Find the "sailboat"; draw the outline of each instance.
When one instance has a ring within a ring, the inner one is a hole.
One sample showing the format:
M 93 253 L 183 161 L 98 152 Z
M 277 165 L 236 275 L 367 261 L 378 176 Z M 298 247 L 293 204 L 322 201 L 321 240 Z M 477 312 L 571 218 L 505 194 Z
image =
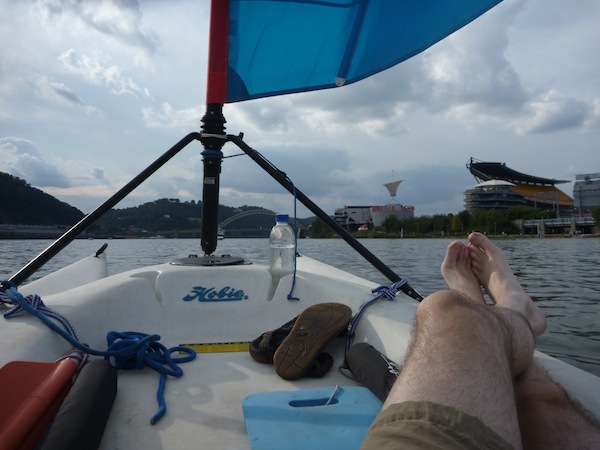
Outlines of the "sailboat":
M 276 95 L 347 86 L 417 54 L 494 7 L 499 0 L 424 1 L 369 0 L 287 1 L 212 0 L 206 112 L 201 130 L 189 134 L 2 284 L 2 301 L 6 319 L 0 329 L 4 349 L 0 357 L 0 380 L 4 388 L 0 411 L 0 449 L 72 449 L 295 448 L 359 448 L 368 427 L 381 406 L 381 401 L 359 382 L 334 369 L 321 378 L 286 379 L 277 375 L 272 364 L 260 364 L 249 355 L 249 344 L 264 332 L 278 328 L 310 307 L 327 302 L 346 305 L 352 312 L 355 326 L 346 338 L 334 339 L 327 348 L 335 366 L 343 366 L 346 352 L 351 343 L 368 343 L 394 361 L 401 361 L 409 344 L 415 311 L 422 295 L 321 210 L 286 175 L 245 142 L 243 134 L 226 134 L 224 104 Z M 219 188 L 224 144 L 237 146 L 391 281 L 386 287 L 302 255 L 296 255 L 294 271 L 275 281 L 267 265 L 253 263 L 242 256 L 217 254 Z M 78 262 L 27 284 L 26 280 L 84 230 L 187 145 L 201 142 L 204 167 L 201 240 L 202 253 L 107 276 L 108 252 L 105 246 Z M 539 352 L 534 356 L 577 400 L 594 413 L 600 414 L 600 379 Z

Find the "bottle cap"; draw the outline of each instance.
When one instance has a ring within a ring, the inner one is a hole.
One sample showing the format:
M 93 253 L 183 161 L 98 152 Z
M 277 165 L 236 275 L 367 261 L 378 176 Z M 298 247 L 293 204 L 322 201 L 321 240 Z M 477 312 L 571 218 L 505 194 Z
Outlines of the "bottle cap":
M 288 222 L 289 220 L 289 215 L 287 214 L 276 214 L 275 220 L 277 221 L 275 222 Z

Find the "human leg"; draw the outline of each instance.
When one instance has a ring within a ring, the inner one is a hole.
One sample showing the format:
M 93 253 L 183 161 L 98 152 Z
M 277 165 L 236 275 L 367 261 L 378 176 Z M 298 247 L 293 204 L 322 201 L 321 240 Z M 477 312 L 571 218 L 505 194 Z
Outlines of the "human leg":
M 483 234 L 475 232 L 470 234 L 468 238 L 471 245 L 470 257 L 472 270 L 479 282 L 498 306 L 518 312 L 524 315 L 531 326 L 534 336 L 540 336 L 546 329 L 546 320 L 543 313 L 526 293 L 509 266 L 507 258 L 503 251 L 494 244 Z
M 402 368 L 401 372 L 384 405 L 384 409 L 393 404 L 411 401 L 427 401 L 452 407 L 477 418 L 516 448 L 520 448 L 520 436 L 513 390 L 513 379 L 529 365 L 533 350 L 533 340 L 529 326 L 521 315 L 505 310 L 480 304 L 455 291 L 440 291 L 429 296 L 420 304 L 417 313 L 414 342 Z
M 417 312 L 414 340 L 399 377 L 384 405 L 384 410 L 392 405 L 413 401 L 426 401 L 453 407 L 477 418 L 516 448 L 522 447 L 512 381 L 530 365 L 533 352 L 532 320 L 538 332 L 545 320 L 534 304 L 532 308 L 525 304 L 533 303 L 519 286 L 499 248 L 493 249 L 489 240 L 477 237 L 470 249 L 459 242 L 450 244 L 442 268 L 442 273 L 452 291 L 435 292 L 420 304 Z M 485 305 L 480 285 L 485 286 L 488 293 L 496 301 L 497 307 Z M 475 250 L 479 252 L 474 268 L 471 255 Z
M 515 391 L 519 421 L 524 449 L 558 449 L 562 450 L 575 449 L 579 450 L 600 448 L 600 425 L 591 417 L 586 417 L 572 401 L 566 392 L 555 383 L 551 379 L 546 372 L 540 365 L 533 363 L 522 375 L 517 378 L 515 385 Z
M 600 427 L 590 418 L 586 417 L 572 401 L 564 390 L 554 383 L 543 368 L 536 364 L 532 364 L 515 381 L 515 394 L 520 428 L 524 447 L 534 449 L 540 448 L 549 449 L 591 449 L 600 448 Z M 541 310 L 531 301 L 522 301 L 529 298 L 509 267 L 505 254 L 480 233 L 472 233 L 469 237 L 472 249 L 471 254 L 472 268 L 478 279 L 491 296 L 495 299 L 497 306 L 514 309 L 527 316 L 535 336 L 542 334 L 546 326 L 546 320 Z M 512 295 L 497 296 L 502 290 Z

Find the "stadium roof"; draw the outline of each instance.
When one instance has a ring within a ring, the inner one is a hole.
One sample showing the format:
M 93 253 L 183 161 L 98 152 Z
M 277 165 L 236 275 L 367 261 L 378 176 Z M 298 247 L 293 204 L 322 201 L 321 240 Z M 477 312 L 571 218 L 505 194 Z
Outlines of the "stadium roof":
M 474 187 L 502 187 L 515 186 L 515 184 L 507 181 L 495 179 L 492 180 L 486 181 L 485 181 L 478 184 Z
M 483 162 L 471 158 L 466 166 L 478 181 L 503 180 L 518 184 L 525 184 L 551 186 L 558 184 L 570 182 L 568 180 L 559 180 L 540 177 L 524 174 L 509 168 L 505 163 L 493 162 Z

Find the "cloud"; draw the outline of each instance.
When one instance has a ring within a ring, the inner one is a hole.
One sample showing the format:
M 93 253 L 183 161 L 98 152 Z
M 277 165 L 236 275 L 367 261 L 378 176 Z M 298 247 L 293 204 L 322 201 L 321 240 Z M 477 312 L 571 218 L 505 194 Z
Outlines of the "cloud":
M 64 23 L 71 29 L 83 26 L 83 31 L 88 32 L 90 28 L 105 36 L 116 39 L 122 44 L 139 48 L 150 54 L 155 53 L 159 45 L 159 40 L 156 34 L 142 29 L 142 15 L 139 2 L 135 0 L 120 1 L 116 0 L 106 0 L 99 2 L 92 2 L 76 0 L 44 0 L 37 3 L 37 10 L 46 23 L 54 26 L 58 23 Z
M 319 146 L 315 143 L 305 144 L 271 140 L 269 143 L 256 148 L 270 163 L 284 171 L 289 178 L 307 194 L 332 194 L 345 184 L 354 182 L 348 171 L 351 162 L 345 150 L 329 145 Z M 228 186 L 242 192 L 257 192 L 272 193 L 281 192 L 281 186 L 248 158 L 242 157 L 225 160 L 222 177 Z M 252 167 L 252 174 L 256 166 L 256 176 L 237 176 L 235 174 Z M 320 182 L 326 179 L 326 183 Z
M 152 128 L 182 129 L 186 130 L 193 129 L 197 129 L 199 125 L 201 117 L 200 108 L 188 108 L 180 110 L 174 109 L 172 105 L 166 102 L 162 104 L 160 109 L 150 108 L 142 108 L 142 113 L 144 121 L 147 127 Z
M 103 169 L 99 168 L 93 168 L 91 172 L 94 179 L 100 180 L 104 180 L 105 178 L 105 173 Z
M 596 98 L 593 102 L 591 115 L 586 119 L 585 127 L 586 131 L 600 130 L 600 99 Z
M 48 100 L 54 101 L 83 110 L 88 114 L 90 114 L 98 112 L 97 108 L 84 102 L 73 90 L 63 83 L 50 80 L 47 76 L 42 76 L 36 79 L 35 85 L 41 97 Z
M 598 58 L 592 58 L 595 42 L 599 41 L 598 8 L 596 0 L 581 0 L 566 10 L 560 0 L 505 0 L 489 12 L 421 54 L 383 72 L 345 87 L 225 105 L 228 133 L 245 132 L 246 141 L 288 174 L 298 188 L 329 213 L 346 204 L 384 204 L 390 197 L 381 185 L 393 168 L 403 180 L 397 201 L 415 205 L 417 215 L 463 210 L 463 190 L 474 182 L 463 163 L 472 155 L 485 160 L 502 161 L 522 172 L 567 179 L 574 173 L 598 171 L 597 135 L 600 128 L 600 100 L 597 90 Z M 182 0 L 175 2 L 112 0 L 99 2 L 76 0 L 37 0 L 29 2 L 0 1 L 7 13 L 1 19 L 0 38 L 9 43 L 0 56 L 0 136 L 18 136 L 27 140 L 1 143 L 4 167 L 35 185 L 39 179 L 64 176 L 71 185 L 52 190 L 84 211 L 91 209 L 123 185 L 148 162 L 151 152 L 169 148 L 180 133 L 198 129 L 205 107 L 197 105 L 205 92 L 206 52 L 209 2 Z M 223 160 L 221 202 L 227 205 L 255 204 L 291 213 L 291 196 L 247 157 Z M 178 155 L 118 206 L 130 206 L 164 197 L 202 197 L 200 151 Z M 240 153 L 232 144 L 225 145 L 224 154 Z M 532 158 L 542 151 L 548 158 Z
M 58 58 L 69 72 L 82 76 L 88 83 L 109 88 L 110 92 L 117 95 L 131 95 L 135 97 L 150 97 L 149 91 L 140 87 L 132 78 L 123 76 L 118 65 L 107 66 L 103 65 L 103 61 L 109 58 L 100 53 L 96 58 L 85 55 L 79 56 L 73 48 L 61 54 Z
M 531 115 L 523 120 L 517 125 L 517 129 L 520 134 L 541 133 L 553 132 L 573 128 L 579 128 L 591 120 L 595 114 L 593 108 L 585 102 L 571 98 L 565 97 L 555 90 L 552 90 L 547 93 L 535 99 L 530 103 L 529 108 Z
M 407 112 L 421 112 L 446 119 L 456 120 L 462 126 L 469 130 L 473 130 L 486 123 L 504 124 L 515 116 L 522 114 L 532 95 L 531 91 L 523 84 L 520 73 L 516 69 L 508 55 L 513 44 L 509 33 L 522 11 L 524 4 L 522 0 L 504 1 L 501 5 L 434 46 L 420 56 L 408 61 L 408 65 L 413 64 L 406 89 Z
M 228 121 L 244 128 L 250 127 L 256 131 L 274 133 L 280 134 L 289 132 L 293 128 L 293 124 L 295 115 L 295 101 L 289 96 L 275 97 L 237 104 L 227 106 Z
M 3 169 L 9 173 L 25 180 L 33 186 L 44 187 L 48 186 L 60 188 L 65 188 L 70 186 L 70 182 L 68 178 L 58 170 L 56 166 L 46 162 L 33 143 L 25 139 L 14 137 L 5 137 L 0 139 L 0 157 L 3 162 Z

